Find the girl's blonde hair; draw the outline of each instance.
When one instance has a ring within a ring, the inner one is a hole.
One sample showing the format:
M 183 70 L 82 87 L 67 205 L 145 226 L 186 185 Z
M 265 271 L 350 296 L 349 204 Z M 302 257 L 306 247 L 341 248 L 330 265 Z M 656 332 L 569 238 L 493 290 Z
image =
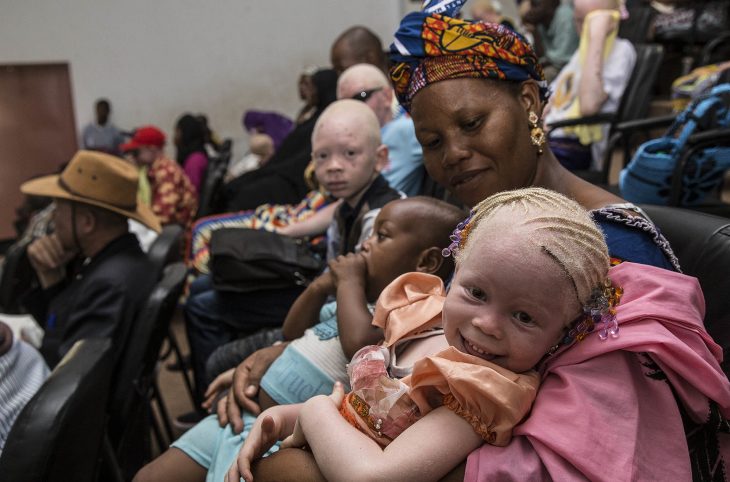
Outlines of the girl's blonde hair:
M 574 288 L 578 302 L 583 306 L 590 300 L 592 292 L 605 282 L 610 262 L 607 247 L 602 233 L 586 210 L 576 202 L 559 193 L 541 188 L 533 187 L 498 193 L 484 200 L 473 209 L 470 219 L 457 235 L 460 239 L 455 261 L 458 267 L 479 244 L 474 242 L 488 232 L 514 236 L 538 247 L 545 253 L 562 269 Z M 506 212 L 510 217 L 501 216 L 496 220 L 497 215 Z

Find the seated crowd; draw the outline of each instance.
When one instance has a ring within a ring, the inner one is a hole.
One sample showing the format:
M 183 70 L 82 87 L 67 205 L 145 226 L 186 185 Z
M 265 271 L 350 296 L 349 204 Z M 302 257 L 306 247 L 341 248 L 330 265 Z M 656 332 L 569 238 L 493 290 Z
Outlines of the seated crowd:
M 604 157 L 609 130 L 599 125 L 549 130 L 548 123 L 616 110 L 637 58 L 633 44 L 616 36 L 624 8 L 618 0 L 541 1 L 522 12 L 529 43 L 494 1 L 470 2 L 472 20 L 462 19 L 463 0 L 430 1 L 403 18 L 386 56 L 380 39 L 364 26 L 351 27 L 334 40 L 330 53 L 332 67 L 303 72 L 298 85 L 304 105 L 294 121 L 272 112 L 247 112 L 243 120 L 251 142 L 245 159 L 231 164 L 213 196 L 205 192 L 222 148 L 203 117 L 185 113 L 174 123 L 175 158 L 165 154 L 166 136 L 158 126 L 144 125 L 127 134 L 110 123 L 110 102 L 96 102 L 96 121 L 83 130 L 83 146 L 60 173 L 28 181 L 19 187 L 24 194 L 53 200 L 33 217 L 20 240 L 35 277 L 18 299 L 45 331 L 37 351 L 0 321 L 0 455 L 14 420 L 51 371 L 80 339 L 108 337 L 113 340 L 113 357 L 119 359 L 159 275 L 145 251 L 166 224 L 183 227 L 189 283 L 181 305 L 190 350 L 194 411 L 177 419 L 188 430 L 155 458 L 132 468 L 135 481 L 275 480 L 724 480 L 730 447 L 730 383 L 721 367 L 722 350 L 705 330 L 703 294 L 697 279 L 684 275 L 669 243 L 641 208 L 573 173 L 598 165 Z M 306 283 L 285 283 L 266 289 L 226 289 L 211 266 L 216 236 L 225 229 L 266 231 L 299 240 L 321 254 L 322 271 Z M 689 437 L 697 429 L 708 436 Z

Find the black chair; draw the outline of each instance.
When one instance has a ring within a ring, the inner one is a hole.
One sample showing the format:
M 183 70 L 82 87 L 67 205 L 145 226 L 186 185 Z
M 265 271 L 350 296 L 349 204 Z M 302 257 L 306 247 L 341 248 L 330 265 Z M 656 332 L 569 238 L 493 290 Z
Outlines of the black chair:
M 34 275 L 33 270 L 26 255 L 27 244 L 22 245 L 12 245 L 5 254 L 0 281 L 0 312 L 10 314 L 18 314 L 24 311 L 20 303 L 20 295 L 29 287 Z
M 170 224 L 164 226 L 160 234 L 151 245 L 147 254 L 153 265 L 154 278 L 159 280 L 164 268 L 164 267 L 171 263 L 182 260 L 183 252 L 183 229 L 180 225 L 174 224 Z
M 153 242 L 148 251 L 148 256 L 153 265 L 154 275 L 155 279 L 159 280 L 165 267 L 172 263 L 181 261 L 183 256 L 183 230 L 181 226 L 177 225 L 166 225 L 157 239 Z M 166 351 L 159 356 L 163 359 L 168 358 L 171 353 L 174 353 L 177 360 L 176 363 L 182 373 L 185 385 L 191 397 L 193 396 L 192 381 L 189 372 L 191 369 L 187 360 L 182 354 L 182 350 L 173 331 L 169 329 L 167 335 L 169 347 Z
M 18 416 L 10 432 L 0 459 L 0 481 L 48 482 L 72 480 L 82 482 L 95 480 L 103 435 L 107 400 L 112 369 L 111 344 L 110 339 L 88 339 L 77 342 L 61 361 L 38 391 Z
M 656 44 L 635 45 L 637 56 L 633 71 L 616 112 L 612 113 L 601 113 L 591 116 L 565 120 L 556 122 L 549 125 L 551 129 L 581 125 L 610 124 L 608 143 L 601 170 L 574 171 L 576 175 L 594 184 L 608 186 L 612 154 L 619 142 L 623 140 L 624 164 L 627 163 L 629 146 L 622 124 L 632 120 L 645 118 L 648 112 L 652 88 L 655 82 L 663 56 L 663 46 Z
M 730 375 L 730 220 L 712 215 L 672 207 L 641 205 L 669 241 L 678 259 L 684 273 L 698 278 L 705 297 L 706 307 L 705 323 L 707 331 L 723 349 L 724 357 L 722 367 L 726 374 Z
M 136 320 L 115 372 L 115 385 L 110 396 L 108 435 L 113 454 L 104 454 L 111 466 L 116 465 L 129 476 L 133 475 L 150 456 L 149 445 L 142 447 L 151 426 L 159 448 L 167 447 L 173 438 L 169 415 L 161 395 L 157 381 L 158 356 L 182 291 L 187 271 L 183 263 L 177 262 L 166 267 L 161 280 L 154 288 L 144 308 Z M 161 418 L 161 422 L 154 416 L 153 402 Z
M 619 25 L 618 36 L 627 40 L 635 44 L 641 44 L 647 42 L 651 29 L 655 10 L 647 5 L 640 5 L 628 9 L 629 15 L 627 19 L 621 21 Z
M 220 202 L 220 195 L 224 177 L 229 165 L 232 153 L 232 141 L 228 139 L 222 143 L 217 157 L 210 159 L 204 180 L 199 195 L 198 210 L 196 214 L 196 219 L 204 217 L 215 213 Z

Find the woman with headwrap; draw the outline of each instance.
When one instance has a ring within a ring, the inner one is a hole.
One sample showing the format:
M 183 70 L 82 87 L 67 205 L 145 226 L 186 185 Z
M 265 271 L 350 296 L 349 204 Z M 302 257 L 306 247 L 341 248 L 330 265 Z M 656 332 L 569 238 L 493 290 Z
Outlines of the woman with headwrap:
M 677 261 L 665 239 L 639 210 L 620 198 L 586 182 L 562 167 L 546 144 L 540 120 L 548 93 L 540 65 L 530 46 L 517 34 L 497 25 L 470 22 L 455 18 L 465 0 L 425 1 L 425 11 L 409 13 L 402 22 L 390 50 L 392 79 L 399 101 L 412 115 L 428 174 L 470 207 L 496 192 L 530 186 L 545 187 L 573 198 L 590 211 L 604 233 L 611 258 L 678 270 Z M 620 349 L 606 365 L 596 353 L 581 352 L 575 360 L 562 357 L 553 362 L 551 380 L 546 379 L 529 418 L 515 428 L 513 441 L 506 447 L 484 446 L 470 455 L 466 468 L 465 480 L 600 480 L 674 479 L 692 477 L 682 422 L 684 416 L 692 428 L 700 427 L 711 415 L 722 421 L 719 411 L 704 400 L 682 392 L 679 405 L 666 381 L 673 375 Z M 309 453 L 289 448 L 259 462 L 254 480 L 322 480 Z M 708 478 L 725 466 L 718 456 L 718 435 L 710 429 L 705 452 L 692 451 L 693 463 L 708 453 L 709 465 L 703 465 Z M 700 321 L 704 303 L 698 297 L 691 305 Z M 647 332 L 644 348 L 658 349 L 657 341 Z M 649 304 L 642 316 L 650 316 L 653 310 L 666 314 L 664 308 Z M 660 445 L 652 436 L 667 435 Z M 456 469 L 453 480 L 462 478 Z M 691 375 L 684 380 L 693 383 Z

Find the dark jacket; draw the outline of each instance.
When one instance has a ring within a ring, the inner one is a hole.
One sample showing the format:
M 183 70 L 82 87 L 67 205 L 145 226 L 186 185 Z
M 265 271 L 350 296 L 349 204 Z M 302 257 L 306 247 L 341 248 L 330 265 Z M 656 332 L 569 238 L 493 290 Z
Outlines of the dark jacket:
M 45 290 L 36 290 L 26 297 L 24 304 L 45 329 L 45 336 L 40 350 L 50 367 L 55 366 L 76 341 L 86 338 L 108 337 L 112 339 L 116 355 L 123 346 L 132 324 L 145 303 L 156 280 L 152 276 L 153 271 L 150 261 L 140 247 L 136 236 L 128 232 L 111 242 L 92 258 L 87 258 L 76 272 L 67 280 Z
M 343 202 L 337 209 L 334 216 L 334 223 L 336 223 L 337 231 L 335 236 L 329 236 L 336 239 L 327 241 L 334 243 L 332 250 L 336 254 L 345 254 L 354 252 L 362 233 L 365 216 L 374 210 L 378 210 L 391 201 L 401 198 L 401 194 L 390 186 L 387 181 L 382 175 L 378 175 L 354 208 Z M 330 230 L 329 235 L 334 234 Z

